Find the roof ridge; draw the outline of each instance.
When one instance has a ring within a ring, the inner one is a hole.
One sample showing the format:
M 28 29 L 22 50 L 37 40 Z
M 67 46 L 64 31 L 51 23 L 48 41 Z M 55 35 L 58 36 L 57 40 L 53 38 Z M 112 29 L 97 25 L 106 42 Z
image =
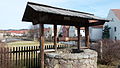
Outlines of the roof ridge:
M 32 2 L 28 2 L 28 4 L 30 4 L 42 6 L 53 8 L 58 9 L 69 11 L 80 13 L 92 15 L 94 15 L 94 14 L 83 12 L 73 10 L 61 8 L 51 6 L 43 4 L 40 4 Z

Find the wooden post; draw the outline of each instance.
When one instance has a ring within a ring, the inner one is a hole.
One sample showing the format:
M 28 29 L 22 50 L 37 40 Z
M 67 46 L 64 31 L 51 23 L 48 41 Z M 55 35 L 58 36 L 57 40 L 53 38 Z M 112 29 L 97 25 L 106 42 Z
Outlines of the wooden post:
M 78 48 L 79 51 L 80 49 L 81 43 L 80 32 L 80 26 L 77 27 L 77 28 L 78 40 L 78 44 L 77 42 Z
M 85 46 L 89 48 L 90 48 L 89 37 L 89 27 L 87 27 L 89 26 L 85 27 Z
M 57 51 L 57 26 L 58 25 L 54 24 L 54 43 L 55 51 Z
M 100 58 L 103 59 L 102 52 L 103 54 L 103 49 L 102 51 L 103 47 L 102 41 L 100 41 Z
M 44 68 L 44 24 L 40 24 L 40 42 L 41 40 L 40 48 L 40 55 L 41 61 L 40 68 Z

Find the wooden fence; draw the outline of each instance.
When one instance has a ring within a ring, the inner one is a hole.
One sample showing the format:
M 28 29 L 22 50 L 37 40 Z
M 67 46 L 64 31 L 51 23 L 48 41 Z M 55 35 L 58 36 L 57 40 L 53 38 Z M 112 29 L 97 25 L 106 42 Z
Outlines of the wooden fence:
M 38 54 L 39 46 L 25 46 L 23 47 L 0 47 L 0 68 L 40 68 L 40 62 L 39 64 L 40 60 L 39 53 Z M 45 45 L 45 49 L 52 49 L 55 47 L 52 45 Z M 59 49 L 62 48 L 68 47 L 68 45 L 61 45 L 63 44 L 57 46 Z

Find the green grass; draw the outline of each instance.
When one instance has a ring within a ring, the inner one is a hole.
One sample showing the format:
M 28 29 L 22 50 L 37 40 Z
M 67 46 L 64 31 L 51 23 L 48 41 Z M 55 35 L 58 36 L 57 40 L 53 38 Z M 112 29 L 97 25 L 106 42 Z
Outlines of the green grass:
M 7 43 L 9 45 L 39 45 L 39 42 L 33 41 L 19 41 L 15 42 Z
M 6 44 L 10 47 L 23 46 L 38 46 L 39 44 L 39 42 L 33 41 L 19 41 L 15 42 L 11 42 Z
M 39 42 L 35 41 L 16 41 L 18 42 L 13 42 L 7 43 L 7 47 L 16 47 L 29 46 L 39 46 Z M 54 45 L 53 42 L 45 42 L 45 45 Z M 63 45 L 65 44 L 61 44 L 59 45 Z

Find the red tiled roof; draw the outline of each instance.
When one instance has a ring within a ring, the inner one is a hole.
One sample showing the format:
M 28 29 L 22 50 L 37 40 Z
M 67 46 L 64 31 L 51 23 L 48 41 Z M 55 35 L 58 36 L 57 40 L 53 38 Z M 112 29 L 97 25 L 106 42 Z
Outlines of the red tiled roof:
M 82 27 L 79 29 L 84 30 L 85 30 L 85 27 Z
M 120 9 L 111 9 L 115 14 L 118 19 L 120 20 Z
M 50 31 L 50 28 L 44 28 L 45 33 L 46 31 Z
M 12 33 L 23 34 L 27 32 L 29 30 L 13 30 L 11 31 L 7 31 L 5 32 Z

